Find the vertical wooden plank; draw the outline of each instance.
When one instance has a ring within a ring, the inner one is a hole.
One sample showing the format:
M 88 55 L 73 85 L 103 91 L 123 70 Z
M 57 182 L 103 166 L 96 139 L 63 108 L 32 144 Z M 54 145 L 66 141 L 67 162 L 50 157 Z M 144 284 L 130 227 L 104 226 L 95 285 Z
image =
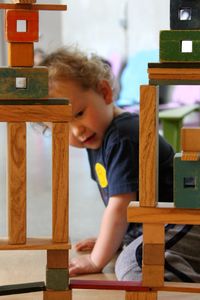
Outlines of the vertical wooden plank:
M 126 292 L 125 296 L 125 300 L 157 300 L 157 293 L 156 291 L 150 292 L 151 291 L 147 292 Z
M 23 121 L 18 123 L 7 123 L 7 145 L 8 163 L 7 167 L 8 185 L 8 238 L 10 244 L 22 244 L 26 242 L 26 125 Z
M 68 123 L 53 123 L 52 128 L 52 186 L 53 190 L 52 193 L 52 226 L 53 242 L 68 242 Z
M 140 206 L 155 207 L 157 203 L 158 193 L 157 191 L 158 189 L 158 133 L 157 129 L 158 125 L 157 107 L 158 97 L 158 87 L 153 86 L 144 85 L 140 87 L 140 128 L 139 133 L 140 137 L 139 162 L 139 186 Z

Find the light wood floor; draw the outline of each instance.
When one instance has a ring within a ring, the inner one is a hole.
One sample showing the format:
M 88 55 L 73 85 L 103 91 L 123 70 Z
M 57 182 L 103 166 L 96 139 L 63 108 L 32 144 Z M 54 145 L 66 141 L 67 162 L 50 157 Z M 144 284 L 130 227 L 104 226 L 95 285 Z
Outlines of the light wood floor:
M 46 251 L 0 251 L 0 259 L 1 263 L 0 270 L 0 285 L 40 281 L 45 281 Z M 73 300 L 125 300 L 125 293 L 122 291 L 105 291 L 83 290 L 73 290 Z M 160 300 L 200 300 L 200 294 L 172 293 L 160 292 L 158 298 Z M 38 292 L 38 293 L 3 296 L 0 299 L 5 300 L 42 300 L 43 298 L 42 293 Z M 113 269 L 113 265 L 109 264 L 105 269 L 103 274 L 97 274 L 93 275 L 81 276 L 79 278 L 89 279 L 110 280 L 114 280 L 115 278 L 113 273 L 111 273 Z

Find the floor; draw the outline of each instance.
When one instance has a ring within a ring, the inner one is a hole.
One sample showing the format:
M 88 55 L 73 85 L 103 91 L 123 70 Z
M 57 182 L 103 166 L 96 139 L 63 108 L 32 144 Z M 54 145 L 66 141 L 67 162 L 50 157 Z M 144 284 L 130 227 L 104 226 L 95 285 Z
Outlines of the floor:
M 51 136 L 42 136 L 40 127 L 33 129 L 29 123 L 27 126 L 27 159 L 28 163 L 27 170 L 28 189 L 27 194 L 28 236 L 47 236 L 51 234 Z M 96 236 L 98 232 L 103 206 L 96 185 L 90 179 L 89 171 L 87 163 L 86 151 L 70 148 L 70 234 L 72 243 L 86 237 Z M 4 285 L 16 283 L 43 281 L 45 277 L 46 255 L 45 251 L 0 251 L 0 285 Z M 4 123 L 0 125 L 0 193 L 0 236 L 7 236 L 6 221 L 6 145 L 6 126 Z M 124 292 L 118 291 L 87 291 L 75 290 L 73 293 L 73 300 L 95 300 L 108 299 L 124 300 Z M 187 295 L 189 294 L 169 293 L 163 292 L 159 294 L 159 300 L 166 300 L 170 299 L 177 300 L 200 300 L 199 294 Z M 2 296 L 1 299 L 19 300 L 42 300 L 42 293 L 35 293 L 22 295 Z M 115 279 L 113 273 L 113 264 L 109 264 L 104 271 L 104 274 L 90 275 L 84 278 L 103 279 Z M 70 255 L 75 255 L 74 250 Z

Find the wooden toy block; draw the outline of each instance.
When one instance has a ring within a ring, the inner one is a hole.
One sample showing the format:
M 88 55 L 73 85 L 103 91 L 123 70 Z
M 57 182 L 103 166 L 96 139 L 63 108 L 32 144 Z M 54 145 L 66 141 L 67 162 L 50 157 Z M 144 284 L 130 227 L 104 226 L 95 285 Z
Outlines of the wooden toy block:
M 19 10 L 23 9 L 36 10 L 48 10 L 53 11 L 51 10 L 58 11 L 67 10 L 67 5 L 57 4 L 42 4 L 18 3 L 0 3 L 0 9 L 15 9 Z
M 62 100 L 54 99 L 29 99 L 28 101 L 15 99 L 11 100 L 6 99 L 0 99 L 0 112 L 1 110 L 0 118 L 0 122 L 59 122 L 61 119 L 63 123 L 71 120 L 71 107 L 68 103 L 68 100 L 60 99 Z M 65 213 L 62 211 L 61 215 Z M 60 178 L 58 175 L 58 179 Z
M 184 62 L 188 61 L 191 62 L 196 62 L 200 61 L 200 30 L 166 30 L 160 32 L 160 61 L 163 62 L 179 62 L 177 61 Z
M 8 244 L 8 239 L 3 238 L 1 239 L 0 240 L 0 250 L 62 250 L 71 249 L 71 245 L 68 243 L 53 243 L 51 238 L 27 238 L 26 240 L 26 244 Z
M 12 67 L 32 67 L 34 64 L 34 47 L 33 43 L 17 43 L 11 42 L 13 43 L 8 43 L 8 65 Z
M 24 244 L 26 241 L 26 123 L 8 123 L 7 129 L 8 153 L 8 235 L 10 244 Z
M 157 159 L 158 155 L 157 150 L 157 141 L 158 137 L 157 132 L 158 124 L 156 110 L 158 99 L 158 90 L 156 87 L 144 85 L 140 87 L 140 127 L 139 131 L 140 137 L 140 143 L 139 166 L 139 173 L 140 181 L 139 179 L 140 201 L 140 206 L 156 206 L 158 198 L 157 191 L 158 191 L 157 184 L 158 186 L 157 169 Z
M 0 296 L 9 295 L 18 294 L 31 293 L 40 291 L 44 291 L 45 290 L 45 286 L 44 282 L 33 282 L 29 283 L 18 284 L 10 285 L 0 286 Z
M 48 269 L 47 267 L 46 274 L 46 285 L 47 289 L 57 290 L 62 291 L 68 289 L 69 285 L 69 274 L 68 269 Z
M 54 242 L 67 242 L 68 240 L 68 192 L 68 150 L 69 146 L 68 141 L 68 133 L 69 129 L 68 124 L 62 123 L 54 123 L 52 129 L 52 159 L 53 157 L 52 166 L 52 190 L 52 213 L 53 217 L 52 232 Z
M 187 152 L 183 151 L 182 153 L 181 160 L 190 161 L 196 161 L 200 160 L 200 152 Z
M 143 223 L 143 242 L 146 244 L 163 244 L 165 240 L 165 234 L 164 225 L 162 224 L 151 224 Z
M 155 287 L 163 286 L 164 284 L 164 265 L 144 265 L 143 263 L 142 270 L 142 283 L 144 286 Z
M 6 40 L 9 42 L 35 42 L 39 40 L 39 26 L 38 28 L 39 20 L 39 15 L 38 11 L 24 10 L 8 10 L 6 11 L 5 20 L 6 18 L 5 24 L 5 28 Z
M 14 67 L 10 68 L 4 67 L 0 67 L 0 99 L 13 99 L 24 98 L 28 99 L 33 98 L 48 98 L 48 69 L 44 67 L 36 67 L 32 68 L 26 67 L 27 68 L 19 67 Z
M 157 292 L 153 291 L 149 292 L 126 292 L 125 296 L 125 300 L 157 300 Z
M 27 3 L 31 4 L 36 3 L 36 0 L 12 0 L 13 3 L 23 3 L 27 4 Z
M 200 128 L 198 127 L 189 128 L 183 127 L 181 130 L 181 149 L 184 151 L 189 152 L 187 151 L 196 152 L 200 152 Z
M 47 253 L 47 265 L 48 269 L 67 269 L 68 267 L 68 250 L 48 250 Z
M 87 280 L 71 279 L 70 282 L 70 286 L 69 284 L 70 289 L 86 289 L 105 290 L 115 290 L 134 291 L 150 291 L 150 289 L 151 288 L 142 286 L 142 283 L 137 281 L 126 281 L 106 280 Z
M 48 290 L 43 292 L 43 300 L 72 300 L 72 291 L 70 290 L 62 291 L 58 291 Z
M 139 223 L 160 224 L 177 224 L 200 225 L 200 210 L 196 209 L 190 209 L 174 208 L 171 204 L 168 208 L 165 202 L 163 207 L 138 207 L 134 205 L 130 205 L 128 208 L 128 221 L 131 222 Z M 192 199 L 191 195 L 189 199 Z
M 185 208 L 200 208 L 200 174 L 199 170 L 200 168 L 200 161 L 185 161 L 181 160 L 181 153 L 176 153 L 175 157 L 174 158 L 174 203 L 176 207 Z
M 148 244 L 144 243 L 143 246 L 143 261 L 144 265 L 164 265 L 164 254 L 165 248 L 164 244 Z
M 198 0 L 193 1 L 187 0 L 171 0 L 170 3 L 170 28 L 173 29 L 188 29 L 192 30 L 196 29 L 200 29 L 200 1 Z

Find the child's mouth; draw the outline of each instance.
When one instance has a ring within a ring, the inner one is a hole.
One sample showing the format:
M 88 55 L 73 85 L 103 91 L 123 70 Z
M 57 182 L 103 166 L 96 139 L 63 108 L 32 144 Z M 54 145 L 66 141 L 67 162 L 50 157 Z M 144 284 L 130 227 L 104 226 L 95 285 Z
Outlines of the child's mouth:
M 93 134 L 87 138 L 83 141 L 84 144 L 92 142 L 96 135 L 95 133 Z

